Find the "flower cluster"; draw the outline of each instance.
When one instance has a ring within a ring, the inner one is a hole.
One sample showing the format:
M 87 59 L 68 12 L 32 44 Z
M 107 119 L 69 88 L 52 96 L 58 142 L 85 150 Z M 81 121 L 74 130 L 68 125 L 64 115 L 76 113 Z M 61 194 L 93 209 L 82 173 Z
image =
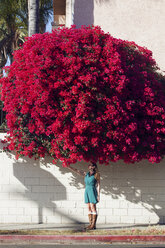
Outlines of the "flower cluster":
M 2 98 L 4 102 L 4 109 L 7 113 L 7 122 L 9 129 L 7 140 L 9 144 L 7 149 L 16 151 L 16 156 L 43 157 L 48 154 L 52 157 L 54 162 L 58 159 L 62 161 L 64 166 L 81 160 L 98 162 L 107 164 L 111 161 L 122 159 L 129 164 L 143 159 L 147 159 L 152 162 L 159 162 L 164 155 L 165 147 L 165 89 L 164 85 L 165 79 L 157 70 L 156 62 L 152 57 L 151 51 L 137 45 L 133 42 L 124 41 L 113 37 L 109 34 L 104 32 L 97 26 L 77 28 L 73 27 L 56 30 L 51 33 L 36 34 L 28 38 L 20 50 L 16 51 L 14 55 L 14 61 L 8 69 L 8 76 L 2 79 Z

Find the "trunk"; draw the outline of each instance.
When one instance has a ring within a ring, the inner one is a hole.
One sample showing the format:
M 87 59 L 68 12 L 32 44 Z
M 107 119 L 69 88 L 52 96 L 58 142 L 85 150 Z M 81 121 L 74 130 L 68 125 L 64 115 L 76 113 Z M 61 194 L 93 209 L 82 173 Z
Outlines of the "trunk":
M 14 60 L 13 55 L 13 53 L 9 53 L 8 57 L 9 55 L 9 59 L 11 65 L 12 64 Z
M 3 77 L 3 68 L 5 65 L 7 61 L 7 59 L 1 51 L 0 56 L 0 78 Z
M 0 78 L 4 77 L 3 76 L 3 70 L 4 69 L 0 68 Z
M 28 36 L 31 36 L 36 33 L 39 33 L 39 0 L 28 0 L 28 14 L 29 18 L 28 29 Z

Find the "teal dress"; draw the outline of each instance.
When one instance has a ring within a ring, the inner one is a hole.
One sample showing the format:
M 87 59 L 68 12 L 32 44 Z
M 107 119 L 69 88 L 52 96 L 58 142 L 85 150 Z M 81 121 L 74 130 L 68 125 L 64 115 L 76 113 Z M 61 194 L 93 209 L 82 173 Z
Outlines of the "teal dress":
M 96 186 L 97 180 L 96 180 L 94 175 L 92 175 L 90 176 L 89 172 L 88 172 L 85 177 L 85 203 L 91 203 L 96 204 L 98 202 L 97 197 L 97 193 Z

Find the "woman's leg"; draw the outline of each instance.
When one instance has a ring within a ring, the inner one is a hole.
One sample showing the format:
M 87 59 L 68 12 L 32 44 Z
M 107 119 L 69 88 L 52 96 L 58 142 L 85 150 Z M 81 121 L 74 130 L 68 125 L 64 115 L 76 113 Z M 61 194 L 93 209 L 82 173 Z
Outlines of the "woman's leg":
M 93 213 L 96 213 L 96 204 L 90 203 L 90 206 Z
M 89 203 L 87 203 L 88 212 L 91 213 L 92 209 L 91 208 L 91 204 Z
M 97 213 L 96 206 L 96 204 L 91 203 L 92 217 L 92 224 L 90 228 L 91 229 L 96 229 Z
M 92 211 L 90 203 L 87 203 L 88 212 L 89 224 L 86 228 L 87 230 L 91 227 L 92 223 L 92 219 L 93 215 L 92 216 Z

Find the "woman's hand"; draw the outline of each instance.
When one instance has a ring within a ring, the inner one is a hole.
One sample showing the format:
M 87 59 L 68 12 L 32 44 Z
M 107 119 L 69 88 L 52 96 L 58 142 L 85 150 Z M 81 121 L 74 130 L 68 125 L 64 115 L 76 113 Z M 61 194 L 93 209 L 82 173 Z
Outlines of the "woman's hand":
M 68 164 L 67 168 L 81 176 L 85 176 L 86 174 L 86 173 L 82 171 L 72 167 L 69 165 Z

